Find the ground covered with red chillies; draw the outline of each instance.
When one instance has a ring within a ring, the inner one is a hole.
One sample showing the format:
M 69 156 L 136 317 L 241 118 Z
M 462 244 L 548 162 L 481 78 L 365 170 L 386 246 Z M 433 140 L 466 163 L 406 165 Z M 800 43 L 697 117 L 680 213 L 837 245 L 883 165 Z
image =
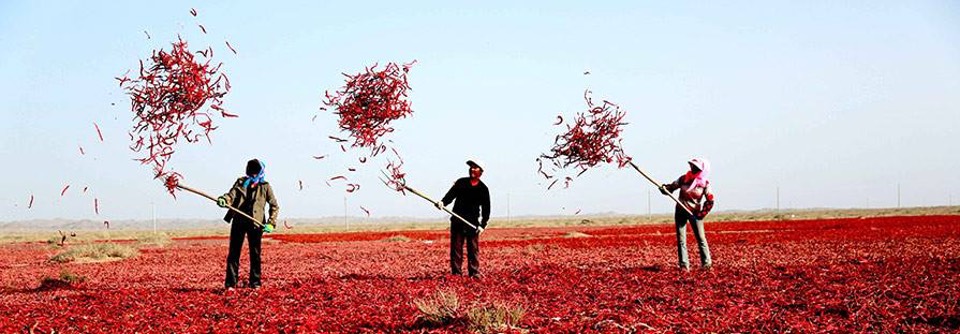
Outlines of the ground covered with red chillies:
M 960 329 L 960 215 L 768 222 L 708 223 L 706 228 L 716 267 L 708 271 L 696 270 L 687 273 L 676 270 L 675 236 L 670 225 L 501 229 L 487 230 L 481 240 L 483 279 L 446 276 L 448 238 L 445 231 L 430 231 L 271 235 L 264 245 L 264 287 L 258 290 L 242 289 L 225 294 L 220 291 L 228 242 L 223 239 L 183 239 L 164 247 L 143 248 L 139 257 L 116 262 L 60 265 L 45 261 L 57 251 L 45 243 L 0 245 L 0 315 L 0 332 L 27 332 L 32 326 L 38 332 L 343 332 L 467 332 L 463 321 L 434 327 L 418 320 L 419 312 L 411 302 L 442 288 L 457 293 L 463 307 L 501 301 L 521 306 L 526 312 L 519 325 L 524 330 L 547 333 L 568 332 L 948 332 Z M 84 282 L 68 286 L 40 286 L 41 277 L 56 275 L 65 269 L 87 278 Z M 407 241 L 392 242 L 398 234 Z M 691 244 L 691 259 L 698 257 Z M 245 256 L 240 270 L 247 270 Z

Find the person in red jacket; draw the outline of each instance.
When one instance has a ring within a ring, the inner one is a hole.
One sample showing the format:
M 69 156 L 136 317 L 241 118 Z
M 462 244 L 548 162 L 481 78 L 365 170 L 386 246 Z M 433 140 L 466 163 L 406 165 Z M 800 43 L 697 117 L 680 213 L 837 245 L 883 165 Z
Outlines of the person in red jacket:
M 701 158 L 695 158 L 688 161 L 690 170 L 672 183 L 660 185 L 660 191 L 665 195 L 679 189 L 679 201 L 689 209 L 695 215 L 691 216 L 679 203 L 675 208 L 675 217 L 679 264 L 680 269 L 689 270 L 688 252 L 686 246 L 686 226 L 689 221 L 699 247 L 701 264 L 704 269 L 709 269 L 712 265 L 712 260 L 703 225 L 703 220 L 713 207 L 714 201 L 714 196 L 710 191 L 708 175 L 710 170 L 708 160 Z
M 483 173 L 483 167 L 478 161 L 469 160 L 465 163 L 469 166 L 468 177 L 459 178 L 441 200 L 435 203 L 439 209 L 455 201 L 452 211 L 470 222 L 476 229 L 468 226 L 455 217 L 451 217 L 450 233 L 451 238 L 450 259 L 451 274 L 456 275 L 462 275 L 463 252 L 464 242 L 466 242 L 468 265 L 468 274 L 472 277 L 476 278 L 480 277 L 479 248 L 479 236 L 486 227 L 490 217 L 490 197 L 488 187 L 479 179 Z

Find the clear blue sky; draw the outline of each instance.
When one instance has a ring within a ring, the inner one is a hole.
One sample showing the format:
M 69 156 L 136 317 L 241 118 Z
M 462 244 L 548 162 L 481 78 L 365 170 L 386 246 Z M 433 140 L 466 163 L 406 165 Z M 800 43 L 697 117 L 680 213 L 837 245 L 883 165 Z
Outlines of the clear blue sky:
M 211 145 L 182 146 L 170 165 L 185 176 L 185 183 L 218 195 L 228 188 L 251 157 L 267 162 L 267 177 L 279 195 L 283 216 L 300 218 L 343 215 L 362 215 L 361 204 L 378 216 L 443 217 L 419 198 L 401 196 L 378 184 L 376 165 L 367 164 L 356 173 L 345 172 L 355 161 L 325 137 L 337 134 L 333 115 L 317 114 L 323 92 L 343 85 L 342 72 L 356 72 L 373 63 L 419 61 L 410 73 L 414 117 L 398 121 L 392 138 L 404 155 L 409 184 L 437 197 L 468 170 L 463 161 L 472 156 L 487 162 L 484 180 L 492 189 L 494 216 L 543 215 L 610 212 L 646 214 L 648 193 L 657 191 L 632 170 L 603 166 L 590 171 L 567 189 L 546 191 L 534 159 L 552 144 L 555 116 L 584 110 L 583 90 L 618 103 L 628 113 L 623 145 L 641 166 L 663 182 L 681 175 L 687 158 L 701 155 L 711 160 L 719 210 L 773 208 L 779 186 L 781 207 L 896 207 L 899 183 L 903 207 L 960 204 L 958 140 L 960 121 L 960 5 L 952 1 L 791 1 L 641 4 L 634 2 L 395 2 L 279 2 L 268 6 L 233 2 L 3 1 L 0 5 L 0 161 L 4 162 L 0 202 L 0 221 L 40 218 L 149 219 L 153 202 L 163 218 L 218 218 L 223 211 L 197 196 L 182 194 L 174 201 L 129 149 L 130 103 L 113 78 L 133 68 L 154 49 L 165 48 L 181 34 L 196 49 L 212 44 L 233 85 L 225 105 L 241 117 L 220 121 Z M 363 187 L 347 197 L 342 187 L 326 187 L 326 178 L 345 173 Z M 673 206 L 664 198 L 653 194 L 652 212 L 667 212 Z M 105 142 L 98 141 L 93 122 L 102 128 Z M 229 53 L 223 41 L 228 39 L 240 54 Z M 93 213 L 93 198 L 100 199 L 100 216 Z M 72 186 L 62 198 L 59 191 L 66 183 Z M 31 193 L 35 198 L 33 209 L 26 209 Z M 196 23 L 205 25 L 209 34 L 202 35 Z M 330 154 L 319 162 L 310 156 Z

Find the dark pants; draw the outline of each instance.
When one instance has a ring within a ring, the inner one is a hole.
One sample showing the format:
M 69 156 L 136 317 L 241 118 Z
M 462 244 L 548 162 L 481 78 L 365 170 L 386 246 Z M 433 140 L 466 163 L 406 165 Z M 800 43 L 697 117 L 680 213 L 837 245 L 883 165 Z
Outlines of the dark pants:
M 471 231 L 466 232 L 453 226 L 451 229 L 450 239 L 451 243 L 450 254 L 450 259 L 451 273 L 455 275 L 462 275 L 463 251 L 464 243 L 466 242 L 468 265 L 468 272 L 470 276 L 476 276 L 480 274 L 479 267 L 480 267 L 479 258 L 479 235 Z
M 235 219 L 231 228 L 229 249 L 226 272 L 225 287 L 232 287 L 237 286 L 240 256 L 245 235 L 249 242 L 248 248 L 250 261 L 249 286 L 257 286 L 261 285 L 261 243 L 263 230 L 255 226 L 250 222 L 243 219 Z

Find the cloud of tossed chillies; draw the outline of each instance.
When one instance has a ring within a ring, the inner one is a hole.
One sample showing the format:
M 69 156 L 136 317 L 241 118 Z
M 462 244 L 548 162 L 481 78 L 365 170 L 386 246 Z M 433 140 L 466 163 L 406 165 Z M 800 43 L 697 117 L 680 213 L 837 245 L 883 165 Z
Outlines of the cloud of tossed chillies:
M 230 91 L 230 83 L 226 75 L 220 72 L 221 63 L 215 66 L 211 65 L 213 53 L 212 48 L 194 53 L 189 50 L 187 42 L 180 38 L 172 44 L 170 51 L 156 49 L 146 61 L 141 60 L 138 74 L 132 78 L 125 76 L 116 78 L 131 100 L 134 124 L 129 133 L 131 142 L 130 149 L 142 155 L 136 159 L 143 164 L 153 166 L 154 177 L 163 181 L 172 196 L 181 175 L 166 169 L 167 164 L 175 152 L 175 147 L 181 139 L 193 144 L 203 137 L 210 141 L 209 133 L 217 128 L 212 123 L 217 111 L 221 117 L 238 117 L 224 110 L 222 98 Z
M 355 75 L 343 74 L 346 78 L 346 85 L 333 92 L 327 91 L 322 111 L 332 108 L 334 114 L 339 117 L 338 125 L 340 129 L 348 134 L 351 140 L 345 140 L 331 136 L 330 138 L 338 143 L 352 141 L 350 148 L 369 148 L 369 157 L 374 157 L 385 152 L 389 149 L 396 155 L 397 161 L 389 161 L 386 167 L 389 185 L 398 190 L 402 189 L 404 173 L 400 169 L 403 163 L 395 148 L 387 146 L 382 140 L 383 136 L 394 131 L 392 122 L 412 114 L 411 104 L 407 97 L 410 88 L 407 77 L 410 68 L 416 61 L 401 65 L 391 62 L 380 70 L 376 64 Z M 346 189 L 349 193 L 358 188 L 359 184 L 352 184 L 356 186 Z M 367 162 L 367 156 L 359 158 L 361 163 Z M 341 145 L 342 150 L 346 151 L 345 147 Z
M 587 90 L 583 95 L 588 107 L 587 111 L 578 113 L 571 124 L 563 124 L 563 118 L 558 116 L 558 126 L 566 126 L 567 132 L 556 136 L 554 144 L 548 153 L 543 153 L 537 160 L 539 164 L 538 172 L 547 179 L 554 179 L 547 188 L 551 188 L 561 179 L 554 174 L 570 167 L 578 170 L 576 177 L 600 163 L 616 163 L 622 168 L 632 159 L 627 156 L 622 148 L 620 135 L 622 131 L 622 127 L 627 124 L 623 120 L 625 113 L 615 104 L 606 100 L 599 105 L 594 104 L 590 96 L 591 92 Z M 570 176 L 565 176 L 565 186 L 569 186 L 574 178 Z M 545 160 L 551 173 L 544 170 Z

